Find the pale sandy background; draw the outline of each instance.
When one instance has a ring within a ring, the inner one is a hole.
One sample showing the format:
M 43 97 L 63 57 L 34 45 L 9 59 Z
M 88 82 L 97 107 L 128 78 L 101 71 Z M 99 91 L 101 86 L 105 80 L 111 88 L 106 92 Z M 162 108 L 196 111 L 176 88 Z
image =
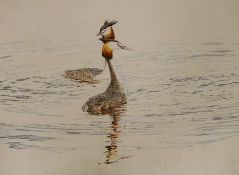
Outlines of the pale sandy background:
M 139 40 L 137 44 L 157 41 L 162 40 L 188 38 L 193 38 L 198 39 L 210 37 L 224 37 L 234 39 L 238 39 L 238 29 L 239 31 L 238 16 L 239 2 L 236 0 L 213 0 L 209 1 L 205 0 L 180 0 L 176 1 L 158 0 L 143 1 L 145 0 L 133 1 L 131 0 L 127 1 L 119 0 L 115 1 L 107 0 L 100 1 L 66 0 L 43 0 L 39 1 L 23 0 L 0 0 L 0 6 L 1 40 L 13 40 L 30 38 L 38 39 L 47 38 L 58 39 L 71 38 L 76 39 L 82 36 L 89 36 L 94 37 L 93 33 L 97 32 L 99 27 L 105 19 L 118 19 L 121 23 L 116 27 L 120 29 L 119 36 L 134 44 Z

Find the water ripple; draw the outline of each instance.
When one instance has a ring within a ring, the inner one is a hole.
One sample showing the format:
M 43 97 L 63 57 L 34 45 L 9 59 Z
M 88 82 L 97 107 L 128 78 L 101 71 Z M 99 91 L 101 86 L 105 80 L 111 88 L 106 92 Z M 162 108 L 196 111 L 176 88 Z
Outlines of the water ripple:
M 81 84 L 65 79 L 62 75 L 65 70 L 77 67 L 85 67 L 103 65 L 102 60 L 85 59 L 86 55 L 98 55 L 98 50 L 92 50 L 91 43 L 84 43 L 78 40 L 72 40 L 54 43 L 53 41 L 41 40 L 37 41 L 20 41 L 0 43 L 1 54 L 0 59 L 0 103 L 2 115 L 0 123 L 0 142 L 7 144 L 12 148 L 19 149 L 60 150 L 77 148 L 64 145 L 67 141 L 76 142 L 80 136 L 105 136 L 108 140 L 106 147 L 107 162 L 119 161 L 121 156 L 114 160 L 107 159 L 118 154 L 116 145 L 121 143 L 120 136 L 155 136 L 163 146 L 182 144 L 197 144 L 206 143 L 238 134 L 239 114 L 238 108 L 239 104 L 238 94 L 239 82 L 238 46 L 217 41 L 189 44 L 185 43 L 162 45 L 157 50 L 150 52 L 131 52 L 126 55 L 119 55 L 119 59 L 115 59 L 114 63 L 125 85 L 128 97 L 127 109 L 120 115 L 120 119 L 112 119 L 112 116 L 90 116 L 81 110 L 82 104 L 90 97 L 105 90 L 110 82 L 106 71 L 100 78 L 100 83 L 94 84 Z

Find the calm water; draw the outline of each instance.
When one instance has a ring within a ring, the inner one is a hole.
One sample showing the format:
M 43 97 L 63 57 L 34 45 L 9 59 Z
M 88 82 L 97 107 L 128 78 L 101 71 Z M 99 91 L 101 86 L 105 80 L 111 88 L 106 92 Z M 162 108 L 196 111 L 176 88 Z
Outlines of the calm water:
M 74 69 L 86 67 L 94 67 L 103 68 L 104 62 L 100 55 L 100 46 L 93 42 L 84 42 L 77 40 L 62 41 L 40 40 L 34 41 L 24 41 L 4 42 L 0 43 L 0 143 L 4 144 L 13 149 L 26 149 L 58 153 L 77 150 L 88 151 L 97 150 L 101 155 L 99 163 L 111 163 L 134 156 L 137 150 L 144 149 L 165 149 L 169 147 L 185 147 L 217 141 L 227 137 L 231 137 L 239 134 L 239 54 L 239 44 L 222 40 L 216 40 L 201 42 L 188 42 L 178 41 L 162 43 L 142 51 L 116 51 L 116 55 L 113 61 L 127 92 L 128 104 L 122 109 L 122 113 L 118 116 L 92 116 L 81 111 L 81 107 L 88 98 L 105 90 L 109 82 L 108 68 L 99 78 L 99 82 L 95 84 L 80 84 L 63 77 L 63 72 L 68 69 Z M 104 138 L 104 142 L 100 144 L 97 138 Z M 136 142 L 129 142 L 130 139 L 136 139 Z M 145 143 L 144 138 L 151 141 Z

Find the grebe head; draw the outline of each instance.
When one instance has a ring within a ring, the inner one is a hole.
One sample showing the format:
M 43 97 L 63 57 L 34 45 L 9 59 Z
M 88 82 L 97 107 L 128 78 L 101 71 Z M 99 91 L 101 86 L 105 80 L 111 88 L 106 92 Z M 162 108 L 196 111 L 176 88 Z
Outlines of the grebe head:
M 105 20 L 104 24 L 102 25 L 98 34 L 96 35 L 101 35 L 105 32 L 108 27 L 112 26 L 117 23 L 119 23 L 115 20 L 111 21 Z

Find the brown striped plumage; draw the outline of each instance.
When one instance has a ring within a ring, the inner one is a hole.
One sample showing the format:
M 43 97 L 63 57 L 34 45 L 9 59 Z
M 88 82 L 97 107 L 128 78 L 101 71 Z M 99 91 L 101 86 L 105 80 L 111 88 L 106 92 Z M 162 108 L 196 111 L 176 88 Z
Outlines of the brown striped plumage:
M 105 92 L 101 93 L 90 98 L 87 101 L 82 107 L 83 111 L 87 112 L 91 114 L 108 114 L 115 108 L 117 108 L 127 103 L 127 99 L 123 85 L 121 84 L 113 67 L 112 63 L 110 59 L 106 59 L 109 68 L 111 79 L 111 81 L 108 87 Z
M 103 72 L 103 69 L 93 68 L 81 68 L 83 69 L 71 70 L 66 70 L 65 73 L 65 77 L 68 78 L 75 80 L 79 82 L 94 82 L 94 77 L 98 76 L 99 75 Z

